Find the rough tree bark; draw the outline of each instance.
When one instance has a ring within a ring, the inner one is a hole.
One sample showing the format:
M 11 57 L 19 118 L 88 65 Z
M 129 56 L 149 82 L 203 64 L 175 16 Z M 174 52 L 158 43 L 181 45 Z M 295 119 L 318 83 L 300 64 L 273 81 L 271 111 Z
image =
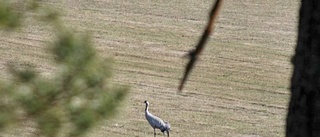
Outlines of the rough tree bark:
M 299 21 L 298 34 L 297 46 L 296 47 L 295 54 L 292 59 L 292 62 L 294 66 L 294 69 L 291 81 L 291 97 L 288 110 L 286 130 L 286 136 L 289 137 L 304 137 L 308 136 L 311 137 L 315 137 L 320 136 L 320 0 L 301 0 L 300 17 Z

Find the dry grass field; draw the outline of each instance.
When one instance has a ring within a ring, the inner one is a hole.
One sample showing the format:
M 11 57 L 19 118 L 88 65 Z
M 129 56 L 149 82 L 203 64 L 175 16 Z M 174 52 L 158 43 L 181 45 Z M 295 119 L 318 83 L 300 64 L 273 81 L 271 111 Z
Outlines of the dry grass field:
M 146 121 L 144 115 L 144 100 L 150 101 L 150 112 L 170 122 L 172 128 L 171 137 L 219 137 L 230 136 L 234 137 L 255 136 L 269 137 L 274 136 L 284 136 L 286 111 L 289 98 L 289 85 L 292 68 L 290 60 L 294 52 L 296 38 L 299 2 L 295 0 L 270 0 L 266 1 L 246 0 L 226 0 L 215 26 L 215 30 L 194 70 L 188 80 L 184 90 L 181 94 L 177 94 L 177 88 L 187 60 L 181 57 L 196 44 L 205 26 L 211 6 L 214 1 L 204 0 L 70 0 L 65 1 L 45 0 L 51 5 L 62 9 L 63 20 L 78 33 L 91 33 L 97 50 L 105 58 L 111 57 L 115 60 L 114 71 L 115 82 L 130 85 L 131 89 L 126 101 L 116 117 L 112 120 L 104 123 L 92 131 L 90 137 L 138 137 L 153 136 L 153 130 Z M 36 68 L 45 76 L 55 73 L 52 58 L 45 48 L 52 35 L 52 30 L 37 21 L 27 18 L 25 22 L 27 26 L 18 32 L 6 33 L 1 31 L 0 38 L 0 79 L 10 79 L 5 69 L 6 62 L 10 61 L 17 62 L 21 65 L 36 64 Z M 34 125 L 26 121 L 20 129 L 6 136 L 33 136 Z M 162 136 L 158 130 L 158 135 Z

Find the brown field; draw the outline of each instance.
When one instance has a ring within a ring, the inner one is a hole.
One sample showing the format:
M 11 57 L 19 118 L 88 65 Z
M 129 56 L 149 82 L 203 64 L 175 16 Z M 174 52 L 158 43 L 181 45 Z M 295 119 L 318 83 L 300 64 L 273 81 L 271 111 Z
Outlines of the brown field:
M 69 0 L 65 1 L 45 0 L 51 5 L 62 9 L 63 20 L 78 33 L 91 33 L 97 50 L 104 58 L 111 57 L 115 60 L 114 71 L 115 82 L 130 85 L 131 89 L 126 101 L 115 119 L 104 123 L 92 131 L 90 137 L 138 137 L 153 136 L 153 130 L 146 121 L 144 115 L 144 100 L 148 100 L 150 104 L 150 112 L 170 122 L 172 128 L 171 137 L 189 137 L 260 136 L 264 137 L 279 136 L 284 136 L 286 111 L 289 98 L 289 85 L 292 68 L 290 60 L 294 52 L 297 28 L 299 2 L 290 0 L 270 0 L 266 1 L 246 0 L 226 0 L 215 26 L 215 30 L 206 48 L 192 73 L 182 94 L 177 94 L 177 88 L 187 60 L 181 57 L 195 45 L 203 30 L 213 1 L 205 0 L 105 0 Z M 52 58 L 46 50 L 46 45 L 52 34 L 52 29 L 30 18 L 25 19 L 26 26 L 18 32 L 7 33 L 1 31 L 0 38 L 0 79 L 10 79 L 5 70 L 6 62 L 10 61 L 19 62 L 20 66 L 28 65 L 28 62 L 35 64 L 38 70 L 48 77 L 55 72 Z M 3 136 L 33 136 L 34 126 L 31 122 L 25 122 L 17 132 L 8 133 Z M 157 135 L 162 136 L 159 130 Z

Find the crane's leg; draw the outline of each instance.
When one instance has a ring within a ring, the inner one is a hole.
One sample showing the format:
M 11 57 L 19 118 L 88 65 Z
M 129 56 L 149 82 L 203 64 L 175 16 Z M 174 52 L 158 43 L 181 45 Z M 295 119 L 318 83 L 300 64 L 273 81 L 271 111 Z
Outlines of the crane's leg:
M 154 130 L 154 137 L 156 137 L 155 127 Z
M 169 131 L 167 129 L 167 137 L 169 137 Z

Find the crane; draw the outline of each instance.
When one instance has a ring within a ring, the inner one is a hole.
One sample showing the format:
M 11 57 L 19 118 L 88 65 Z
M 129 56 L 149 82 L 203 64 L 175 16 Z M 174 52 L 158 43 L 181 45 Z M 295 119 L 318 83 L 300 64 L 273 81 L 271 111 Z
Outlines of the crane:
M 155 116 L 148 111 L 149 106 L 149 102 L 146 100 L 144 102 L 146 105 L 145 112 L 145 116 L 148 122 L 154 130 L 154 137 L 156 137 L 156 133 L 155 129 L 160 129 L 164 136 L 165 136 L 165 130 L 167 133 L 167 137 L 169 137 L 170 125 L 168 122 L 166 122 L 159 118 L 160 117 Z

